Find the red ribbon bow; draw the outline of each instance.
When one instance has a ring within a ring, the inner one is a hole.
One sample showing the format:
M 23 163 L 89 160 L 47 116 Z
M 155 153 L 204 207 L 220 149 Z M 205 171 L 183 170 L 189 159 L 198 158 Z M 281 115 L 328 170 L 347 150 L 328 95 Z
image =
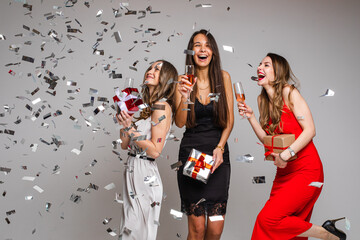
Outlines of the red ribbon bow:
M 191 157 L 189 157 L 188 161 L 192 161 L 195 162 L 194 170 L 193 170 L 192 174 L 192 178 L 196 179 L 198 172 L 199 174 L 200 169 L 204 169 L 206 168 L 211 169 L 212 167 L 213 166 L 205 162 L 205 153 L 201 153 L 201 155 L 198 159 Z

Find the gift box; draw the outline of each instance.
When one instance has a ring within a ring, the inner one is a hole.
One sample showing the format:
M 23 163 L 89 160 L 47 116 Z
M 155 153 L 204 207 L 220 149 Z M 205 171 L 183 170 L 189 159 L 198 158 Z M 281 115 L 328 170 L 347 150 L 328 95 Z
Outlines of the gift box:
M 113 97 L 114 102 L 117 104 L 118 108 L 117 107 L 117 112 L 120 113 L 120 111 L 125 111 L 129 113 L 131 115 L 138 111 L 139 109 L 139 105 L 143 104 L 143 102 L 140 96 L 139 92 L 137 88 L 127 88 L 119 92 L 119 89 L 116 89 L 115 93 L 117 94 Z
M 274 160 L 274 157 L 269 154 L 274 153 L 280 153 L 288 148 L 295 140 L 295 135 L 293 134 L 279 134 L 281 135 L 265 136 L 264 138 L 265 156 L 265 160 Z M 288 160 L 293 160 L 297 158 L 297 155 L 293 156 Z
M 183 171 L 183 175 L 188 176 L 192 178 L 200 181 L 206 184 L 209 178 L 214 162 L 213 157 L 204 153 L 201 152 L 195 149 L 192 149 L 189 156 L 187 161 L 184 166 Z

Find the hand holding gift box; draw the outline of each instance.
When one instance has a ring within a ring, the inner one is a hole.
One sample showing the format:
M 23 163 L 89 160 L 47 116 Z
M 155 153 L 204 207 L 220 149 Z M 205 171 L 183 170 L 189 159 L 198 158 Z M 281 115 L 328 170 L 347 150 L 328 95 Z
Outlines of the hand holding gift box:
M 143 104 L 143 102 L 141 98 L 137 88 L 127 88 L 123 90 L 120 92 L 118 87 L 115 91 L 115 95 L 116 94 L 113 98 L 114 102 L 116 103 L 118 107 L 118 111 L 116 112 L 120 113 L 120 111 L 125 111 L 129 113 L 131 115 L 138 111 L 139 109 L 139 105 Z
M 279 134 L 281 135 L 265 136 L 264 138 L 265 156 L 265 160 L 270 160 L 274 161 L 274 157 L 269 154 L 274 153 L 280 153 L 288 148 L 295 140 L 295 135 L 293 134 Z M 297 154 L 288 160 L 293 160 L 297 158 Z
M 213 157 L 204 153 L 201 152 L 195 149 L 192 149 L 183 170 L 183 175 L 188 176 L 203 182 L 206 184 L 210 175 L 214 162 Z

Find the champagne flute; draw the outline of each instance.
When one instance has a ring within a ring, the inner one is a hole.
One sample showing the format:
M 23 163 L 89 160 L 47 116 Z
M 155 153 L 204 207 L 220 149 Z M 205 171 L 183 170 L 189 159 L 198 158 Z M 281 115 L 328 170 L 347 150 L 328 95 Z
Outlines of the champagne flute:
M 241 82 L 237 82 L 233 84 L 234 88 L 235 97 L 237 102 L 244 103 L 245 101 L 245 93 L 243 88 Z M 243 119 L 247 118 L 246 114 L 244 113 L 243 117 L 241 118 Z
M 185 65 L 185 74 L 188 78 L 188 81 L 192 84 L 187 84 L 187 86 L 192 86 L 194 84 L 195 76 L 194 78 L 195 66 L 193 65 Z M 190 99 L 190 94 L 186 102 L 186 103 L 191 104 L 193 104 Z
M 134 86 L 134 79 L 132 78 L 126 78 L 124 82 L 124 85 L 123 89 L 129 88 L 133 88 Z

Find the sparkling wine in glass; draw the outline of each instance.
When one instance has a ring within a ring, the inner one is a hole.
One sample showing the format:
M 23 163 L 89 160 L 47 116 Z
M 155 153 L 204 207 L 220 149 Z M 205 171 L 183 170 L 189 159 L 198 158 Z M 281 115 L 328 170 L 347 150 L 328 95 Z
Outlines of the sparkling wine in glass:
M 239 102 L 244 103 L 245 101 L 245 93 L 243 88 L 241 82 L 237 82 L 233 84 L 234 88 L 235 97 L 237 102 Z M 247 118 L 245 114 L 244 114 L 243 118 Z
M 195 66 L 193 65 L 185 65 L 185 74 L 188 78 L 188 81 L 192 84 L 187 84 L 188 86 L 192 86 L 194 84 L 195 76 L 194 77 L 195 70 Z M 190 99 L 190 97 L 188 98 L 186 103 L 191 104 L 193 104 Z

